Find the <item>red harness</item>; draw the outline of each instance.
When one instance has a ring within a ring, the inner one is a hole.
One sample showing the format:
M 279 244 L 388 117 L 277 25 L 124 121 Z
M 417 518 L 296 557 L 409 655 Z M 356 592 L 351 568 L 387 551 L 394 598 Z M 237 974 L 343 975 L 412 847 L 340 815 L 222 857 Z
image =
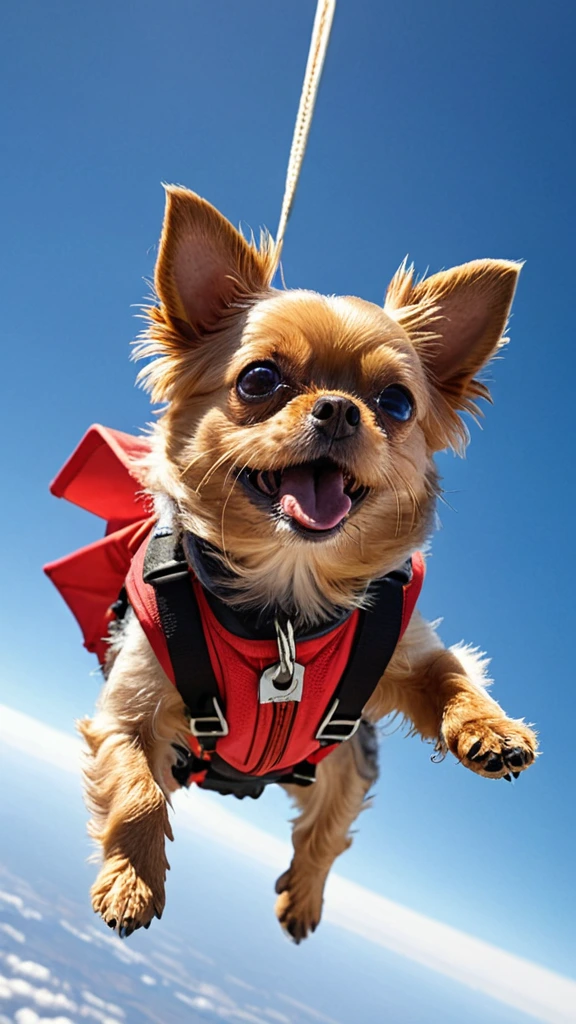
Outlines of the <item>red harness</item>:
M 212 747 L 232 771 L 253 777 L 287 773 L 301 762 L 315 763 L 335 747 L 317 735 L 338 690 L 357 640 L 361 614 L 358 610 L 324 634 L 296 641 L 296 661 L 304 670 L 301 699 L 277 699 L 262 703 L 258 696 L 262 672 L 278 661 L 277 640 L 246 639 L 229 631 L 217 618 L 200 583 L 189 570 L 189 580 L 199 612 L 203 635 L 227 730 Z M 123 586 L 159 662 L 170 681 L 177 684 L 155 586 L 144 581 L 144 562 L 155 518 L 146 515 L 146 499 L 140 495 L 131 460 L 147 451 L 147 441 L 96 426 L 92 427 L 52 485 L 51 491 L 109 520 L 105 538 L 44 568 L 79 621 L 87 648 L 96 653 L 103 664 L 107 647 L 106 634 L 114 615 L 113 606 Z M 423 557 L 418 553 L 412 557 L 411 576 L 402 588 L 402 606 L 396 643 L 406 630 L 422 586 L 424 571 Z M 193 774 L 194 781 L 203 782 L 210 754 L 191 736 L 190 746 L 197 758 L 206 757 Z M 194 664 L 190 664 L 190 678 L 194 675 Z

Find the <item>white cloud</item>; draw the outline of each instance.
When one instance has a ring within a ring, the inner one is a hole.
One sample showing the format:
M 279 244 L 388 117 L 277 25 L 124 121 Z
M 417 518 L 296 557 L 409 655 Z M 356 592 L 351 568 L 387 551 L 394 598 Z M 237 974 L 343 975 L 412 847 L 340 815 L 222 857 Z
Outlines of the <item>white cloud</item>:
M 271 1008 L 265 1008 L 263 1012 L 272 1020 L 278 1022 L 281 1024 L 291 1024 L 291 1020 L 285 1015 Z
M 90 926 L 87 933 L 78 933 L 84 937 L 83 941 L 92 942 L 105 948 L 120 960 L 125 963 L 141 964 L 146 963 L 146 957 L 129 946 L 114 934 L 103 933 L 102 931 Z
M 325 906 L 325 919 L 386 948 L 472 987 L 479 989 L 491 997 L 549 1024 L 574 1024 L 576 1020 L 576 982 L 441 923 L 398 905 L 351 882 L 335 876 L 328 882 Z
M 2 931 L 15 941 L 21 944 L 25 943 L 26 939 L 25 935 L 21 932 L 10 925 L 6 923 L 0 923 L 0 930 Z
M 8 954 L 5 958 L 5 963 L 10 967 L 13 972 L 35 980 L 47 982 L 51 980 L 51 973 L 48 968 L 33 961 L 27 960 L 23 960 L 14 954 Z
M 12 906 L 19 912 L 21 916 L 27 919 L 42 920 L 42 914 L 35 910 L 24 905 L 24 902 L 21 897 L 4 891 L 0 891 L 0 902 Z
M 13 894 L 5 892 L 0 890 L 0 901 L 4 903 L 12 906 L 19 910 L 23 907 L 23 900 L 19 897 Z
M 121 1018 L 125 1018 L 125 1013 L 123 1009 L 115 1004 L 107 1002 L 103 999 L 95 995 L 88 990 L 84 990 L 82 993 L 82 997 L 86 1003 L 105 1011 L 110 1014 L 114 1015 Z
M 195 982 L 189 984 L 189 987 L 200 996 L 207 998 L 218 1003 L 222 1006 L 232 1009 L 236 1009 L 236 1003 L 227 993 L 217 986 L 206 982 Z
M 324 1024 L 339 1024 L 334 1019 L 285 994 L 278 992 L 277 994 L 280 999 L 299 1010 L 304 1012 L 308 1016 L 315 1020 L 321 1021 Z
M 26 919 L 36 920 L 38 921 L 43 919 L 43 915 L 36 910 L 28 907 L 23 907 L 20 912 L 22 917 Z
M 140 975 L 140 980 L 144 985 L 149 986 L 155 986 L 158 982 L 151 976 L 146 974 Z
M 195 994 L 191 995 L 177 990 L 174 993 L 175 998 L 194 1009 L 202 1015 L 213 1015 L 221 1019 L 231 1022 L 245 1022 L 245 1024 L 270 1024 L 259 1015 L 261 1011 L 255 1007 L 241 1008 L 221 989 L 217 986 L 206 983 L 196 982 L 188 984 L 188 988 Z
M 67 921 L 63 919 L 58 922 L 62 928 L 83 942 L 87 943 L 91 943 L 94 941 L 91 935 L 78 929 Z
M 23 714 L 0 704 L 0 739 L 9 746 L 25 754 L 28 758 L 32 757 L 73 774 L 79 772 L 82 747 L 80 740 L 71 735 L 55 729 L 30 716 Z
M 269 1021 L 265 1021 L 263 1017 L 259 1017 L 252 1013 L 251 1010 L 236 1010 L 224 1011 L 220 1010 L 219 1015 L 228 1021 L 246 1021 L 246 1024 L 269 1024 Z
M 105 1012 L 93 1006 L 84 1005 L 79 1009 L 80 1016 L 98 1021 L 101 1024 L 118 1024 L 118 1018 L 111 1016 Z
M 85 931 L 74 926 L 64 919 L 60 919 L 59 923 L 61 927 L 80 941 L 87 944 L 95 944 L 105 948 L 124 963 L 146 963 L 146 958 L 140 953 L 126 945 L 121 939 L 114 935 L 105 934 L 91 926 Z M 117 1006 L 116 1012 L 122 1012 Z
M 78 1005 L 61 992 L 56 993 L 46 988 L 39 988 L 22 978 L 10 978 L 0 975 L 0 998 L 9 999 L 18 998 L 30 1000 L 40 1008 L 58 1011 L 62 1010 L 72 1012 L 76 1012 Z
M 14 1018 L 15 1024 L 75 1024 L 69 1018 L 60 1016 L 56 1017 L 40 1017 L 32 1008 L 21 1008 L 15 1013 Z
M 547 1024 L 576 1024 L 576 982 L 386 899 L 358 885 L 332 874 L 329 880 L 324 910 L 325 920 L 460 982 Z M 212 796 L 193 787 L 189 792 L 176 794 L 175 803 L 180 829 L 185 828 L 230 848 L 232 835 L 234 852 L 281 871 L 289 861 L 292 852 L 288 845 L 238 817 Z M 9 708 L 0 706 L 0 738 L 9 745 L 69 772 L 79 771 L 79 741 Z M 301 1004 L 300 1008 L 313 1017 L 315 1012 Z M 316 1012 L 316 1020 L 330 1021 Z M 284 995 L 286 1002 L 296 1002 Z
M 233 1022 L 238 1022 L 242 1021 L 248 1024 L 269 1024 L 269 1022 L 251 1011 L 255 1008 L 259 1015 L 260 1011 L 259 1008 L 250 1007 L 246 1009 L 236 1009 L 229 1011 L 220 1010 L 219 1014 L 227 1020 Z
M 191 1007 L 197 1010 L 202 1011 L 216 1012 L 215 1004 L 206 998 L 201 996 L 192 997 L 177 991 L 173 994 L 178 1000 Z
M 226 975 L 226 980 L 231 983 L 249 991 L 259 991 L 256 987 L 246 982 L 242 979 L 236 977 L 232 975 Z

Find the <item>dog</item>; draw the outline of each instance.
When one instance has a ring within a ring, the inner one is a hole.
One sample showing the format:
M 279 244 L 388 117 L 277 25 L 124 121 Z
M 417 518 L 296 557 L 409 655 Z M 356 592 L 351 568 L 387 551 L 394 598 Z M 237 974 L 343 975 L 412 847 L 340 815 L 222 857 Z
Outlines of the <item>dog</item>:
M 298 633 L 365 606 L 370 584 L 395 569 L 424 545 L 431 534 L 440 486 L 433 455 L 449 447 L 462 454 L 468 439 L 461 412 L 476 414 L 478 400 L 490 397 L 478 375 L 501 347 L 521 265 L 506 260 L 476 260 L 418 281 L 405 261 L 389 284 L 383 308 L 356 297 L 325 296 L 306 290 L 279 290 L 271 285 L 280 256 L 270 236 L 248 242 L 211 204 L 183 187 L 170 187 L 155 274 L 156 303 L 146 309 L 147 327 L 135 354 L 148 360 L 139 377 L 162 410 L 151 430 L 151 449 L 138 466 L 139 479 L 160 510 L 169 499 L 179 531 L 210 545 L 230 609 L 283 612 Z M 350 827 L 364 806 L 376 773 L 372 725 L 393 713 L 402 716 L 412 730 L 476 774 L 492 779 L 516 777 L 534 762 L 537 752 L 536 733 L 521 720 L 509 719 L 487 690 L 486 661 L 476 649 L 461 644 L 446 650 L 431 624 L 415 612 L 363 713 L 364 727 L 318 764 L 315 784 L 305 787 L 286 782 L 285 788 L 300 809 L 293 828 L 294 859 L 277 884 L 276 914 L 282 927 L 298 943 L 320 922 L 325 882 L 334 860 L 350 846 Z M 123 937 L 161 915 L 165 902 L 166 838 L 173 839 L 168 813 L 178 759 L 190 736 L 185 704 L 160 665 L 136 616 L 130 616 L 111 640 L 107 678 L 95 717 L 79 723 L 88 747 L 85 778 L 91 833 L 104 859 L 92 892 L 93 909 Z

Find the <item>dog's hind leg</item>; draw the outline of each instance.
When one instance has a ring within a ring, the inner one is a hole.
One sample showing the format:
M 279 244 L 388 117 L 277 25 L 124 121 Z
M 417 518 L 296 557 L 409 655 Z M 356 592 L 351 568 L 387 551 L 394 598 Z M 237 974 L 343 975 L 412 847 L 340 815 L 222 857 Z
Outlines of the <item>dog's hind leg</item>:
M 367 793 L 377 777 L 377 745 L 374 727 L 364 721 L 353 738 L 343 743 L 318 765 L 316 781 L 308 787 L 289 785 L 283 786 L 302 811 L 294 821 L 293 834 L 294 855 L 289 869 L 277 880 L 276 890 L 279 895 L 275 910 L 281 925 L 297 944 L 315 929 L 320 921 L 325 883 L 333 861 L 351 845 L 350 827 L 365 805 Z

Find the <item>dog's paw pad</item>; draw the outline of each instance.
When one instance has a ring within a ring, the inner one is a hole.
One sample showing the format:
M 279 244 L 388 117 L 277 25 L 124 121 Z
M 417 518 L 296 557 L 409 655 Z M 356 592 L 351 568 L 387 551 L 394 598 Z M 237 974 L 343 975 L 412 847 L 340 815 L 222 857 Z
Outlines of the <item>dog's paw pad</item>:
M 521 722 L 513 721 L 504 717 L 479 720 L 465 723 L 455 735 L 448 739 L 448 745 L 457 758 L 469 769 L 487 778 L 503 778 L 510 781 L 519 777 L 520 773 L 533 763 L 537 755 L 537 743 L 535 733 Z

